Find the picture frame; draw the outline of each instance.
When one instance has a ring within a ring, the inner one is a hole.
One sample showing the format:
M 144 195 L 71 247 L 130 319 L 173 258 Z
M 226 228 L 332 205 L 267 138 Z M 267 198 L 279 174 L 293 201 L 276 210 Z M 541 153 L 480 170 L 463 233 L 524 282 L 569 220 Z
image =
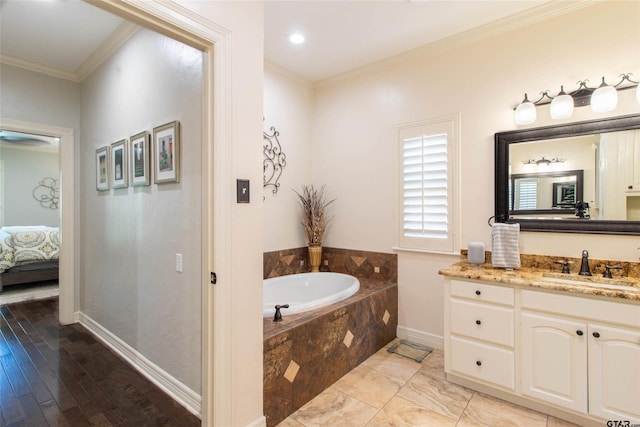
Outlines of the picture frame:
M 129 144 L 130 151 L 129 162 L 130 166 L 131 186 L 146 186 L 150 185 L 150 160 L 150 137 L 149 132 L 144 131 L 130 137 Z
M 166 183 L 179 182 L 180 178 L 180 125 L 178 121 L 173 121 L 157 127 L 153 128 L 153 168 L 154 182 L 157 184 Z
M 553 200 L 552 207 L 557 208 L 561 208 L 574 207 L 578 200 L 576 200 L 576 183 L 565 183 L 555 182 L 552 187 L 553 189 Z
M 110 187 L 109 160 L 109 146 L 105 146 L 96 150 L 96 191 L 108 191 Z
M 127 151 L 127 139 L 121 140 L 111 144 L 111 157 L 110 155 L 111 163 L 111 186 L 115 189 L 128 187 Z

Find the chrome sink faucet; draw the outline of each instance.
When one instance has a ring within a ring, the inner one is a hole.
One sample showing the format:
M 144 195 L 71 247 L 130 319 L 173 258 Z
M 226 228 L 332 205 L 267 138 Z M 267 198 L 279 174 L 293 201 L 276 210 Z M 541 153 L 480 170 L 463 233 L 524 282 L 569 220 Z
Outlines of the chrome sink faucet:
M 582 257 L 581 266 L 580 270 L 579 275 L 586 276 L 590 276 L 592 275 L 590 271 L 588 256 L 589 255 L 587 250 L 583 250 L 582 253 Z

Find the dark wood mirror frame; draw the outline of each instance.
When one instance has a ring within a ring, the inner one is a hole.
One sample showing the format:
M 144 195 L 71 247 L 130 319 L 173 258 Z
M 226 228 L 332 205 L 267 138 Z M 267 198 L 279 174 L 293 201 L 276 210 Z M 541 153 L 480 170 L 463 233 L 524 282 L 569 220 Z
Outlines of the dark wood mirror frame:
M 640 129 L 640 114 L 595 120 L 504 132 L 495 134 L 495 222 L 519 223 L 522 231 L 606 234 L 633 235 L 640 235 L 640 221 L 598 220 L 573 218 L 561 219 L 519 218 L 510 216 L 508 208 L 509 160 L 509 144 L 585 135 L 628 130 L 633 129 Z

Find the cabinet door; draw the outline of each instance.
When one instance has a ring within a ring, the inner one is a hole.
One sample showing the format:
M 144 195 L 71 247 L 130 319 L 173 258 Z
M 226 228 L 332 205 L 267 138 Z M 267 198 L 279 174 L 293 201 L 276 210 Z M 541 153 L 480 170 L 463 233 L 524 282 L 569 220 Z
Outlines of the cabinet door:
M 524 312 L 521 315 L 521 349 L 522 393 L 543 401 L 584 413 L 587 413 L 587 324 L 557 317 Z
M 607 420 L 628 420 L 634 423 L 640 423 L 640 332 L 627 330 L 594 324 L 589 326 L 589 413 Z

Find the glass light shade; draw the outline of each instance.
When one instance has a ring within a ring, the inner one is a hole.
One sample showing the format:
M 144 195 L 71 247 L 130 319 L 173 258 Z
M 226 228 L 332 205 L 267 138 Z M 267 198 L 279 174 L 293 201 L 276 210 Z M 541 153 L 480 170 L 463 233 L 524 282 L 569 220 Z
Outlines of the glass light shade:
M 574 109 L 574 101 L 572 97 L 564 92 L 562 88 L 560 94 L 553 99 L 550 105 L 550 114 L 552 119 L 562 119 L 566 118 L 571 117 Z
M 601 86 L 593 92 L 590 103 L 592 111 L 596 113 L 607 112 L 614 110 L 617 106 L 618 102 L 618 94 L 615 88 L 604 83 L 604 77 L 603 82 Z
M 526 93 L 525 97 L 522 103 L 517 106 L 515 110 L 515 120 L 517 124 L 522 125 L 534 123 L 536 119 L 537 115 L 536 108 L 534 104 L 528 100 Z

